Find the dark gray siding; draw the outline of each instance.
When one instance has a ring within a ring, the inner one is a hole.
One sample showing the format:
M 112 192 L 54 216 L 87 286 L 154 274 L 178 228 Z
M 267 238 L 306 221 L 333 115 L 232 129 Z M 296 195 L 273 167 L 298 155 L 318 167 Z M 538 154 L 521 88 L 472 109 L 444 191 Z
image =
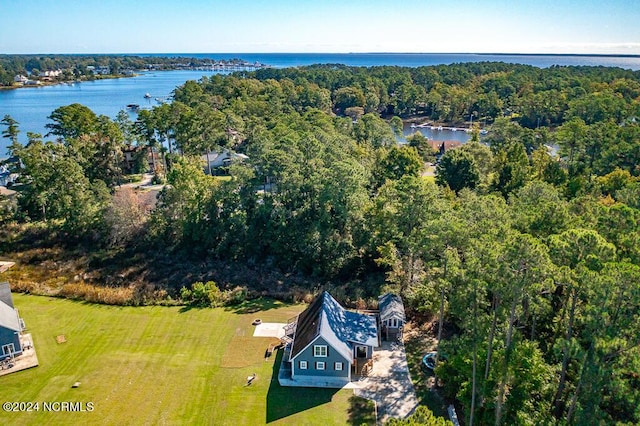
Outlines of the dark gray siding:
M 2 347 L 7 344 L 13 343 L 16 351 L 16 356 L 22 352 L 21 348 L 18 334 L 13 330 L 4 327 L 0 327 L 0 359 L 6 358 L 7 356 L 3 354 Z
M 322 338 L 318 337 L 293 360 L 292 369 L 294 380 L 297 375 L 304 376 L 342 377 L 348 377 L 350 366 L 349 360 L 345 359 L 339 352 L 332 347 Z M 313 356 L 314 352 L 314 345 L 326 345 L 328 350 L 328 357 L 319 357 L 317 358 Z M 316 362 L 325 362 L 325 370 L 317 370 L 316 366 Z M 341 362 L 343 365 L 343 371 L 335 371 L 335 362 Z M 306 370 L 299 369 L 300 361 L 307 361 L 308 366 Z

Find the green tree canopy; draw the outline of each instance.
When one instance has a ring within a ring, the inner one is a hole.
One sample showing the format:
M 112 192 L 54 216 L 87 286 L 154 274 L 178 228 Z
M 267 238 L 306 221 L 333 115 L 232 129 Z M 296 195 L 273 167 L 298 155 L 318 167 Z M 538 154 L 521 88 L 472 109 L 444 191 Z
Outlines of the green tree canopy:
M 446 152 L 442 157 L 436 168 L 436 181 L 441 185 L 448 185 L 453 191 L 458 192 L 465 188 L 473 189 L 477 187 L 481 180 L 479 169 L 475 159 L 468 151 L 457 149 L 453 149 Z

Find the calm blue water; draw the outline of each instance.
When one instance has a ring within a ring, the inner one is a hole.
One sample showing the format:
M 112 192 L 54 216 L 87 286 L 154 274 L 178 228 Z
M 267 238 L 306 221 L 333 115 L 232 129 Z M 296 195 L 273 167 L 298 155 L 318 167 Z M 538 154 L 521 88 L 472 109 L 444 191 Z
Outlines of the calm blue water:
M 174 88 L 188 80 L 196 80 L 205 75 L 212 75 L 214 72 L 192 71 L 172 71 L 170 72 L 160 72 L 144 73 L 136 77 L 76 83 L 72 85 L 62 84 L 50 86 L 0 91 L 0 118 L 7 114 L 20 123 L 20 139 L 23 143 L 27 140 L 26 132 L 40 133 L 44 136 L 48 132 L 44 125 L 49 122 L 47 118 L 57 107 L 78 103 L 88 106 L 97 114 L 106 115 L 113 118 L 129 104 L 138 104 L 142 108 L 158 105 L 154 98 L 170 95 Z M 0 142 L 0 158 L 6 155 L 7 140 L 3 138 Z M 148 100 L 144 98 L 146 93 L 152 94 L 153 98 Z M 131 114 L 132 121 L 136 114 Z
M 640 70 L 640 57 L 594 56 L 560 55 L 519 55 L 497 54 L 437 54 L 415 53 L 354 53 L 350 54 L 338 53 L 268 53 L 256 54 L 232 53 L 210 54 L 178 54 L 170 53 L 161 56 L 183 56 L 213 59 L 224 59 L 239 58 L 251 62 L 259 62 L 277 67 L 286 67 L 303 66 L 315 64 L 344 64 L 350 66 L 361 66 L 368 67 L 385 65 L 411 67 L 458 63 L 494 61 L 530 65 L 543 68 L 555 65 L 598 66 L 609 66 L 635 70 Z M 146 55 L 139 56 L 159 56 L 151 54 Z
M 9 114 L 20 123 L 20 141 L 26 142 L 26 132 L 46 134 L 47 118 L 55 108 L 74 103 L 80 103 L 89 107 L 97 114 L 102 114 L 113 118 L 129 104 L 138 104 L 142 107 L 150 107 L 157 104 L 153 99 L 149 100 L 144 99 L 145 93 L 150 93 L 153 97 L 168 96 L 174 88 L 188 80 L 196 80 L 205 75 L 211 76 L 214 72 L 192 71 L 172 71 L 164 72 L 145 73 L 134 78 L 127 78 L 42 87 L 0 91 L 0 117 Z M 555 64 L 566 65 L 613 66 L 640 71 L 640 57 L 571 56 L 517 55 L 451 54 L 356 54 L 282 53 L 250 54 L 230 53 L 226 54 L 167 54 L 146 56 L 182 56 L 217 59 L 227 59 L 238 58 L 251 62 L 259 62 L 276 67 L 302 66 L 320 63 L 338 63 L 353 66 L 371 66 L 388 65 L 412 67 L 466 62 L 497 61 L 525 64 L 541 67 L 547 67 Z M 466 140 L 468 134 L 461 132 L 436 132 L 432 134 L 426 129 L 420 129 L 424 135 L 439 140 Z M 0 158 L 5 156 L 7 141 L 3 137 L 0 141 Z
M 436 129 L 432 129 L 429 127 L 418 127 L 412 128 L 409 124 L 405 123 L 403 130 L 403 137 L 399 138 L 399 142 L 406 142 L 406 137 L 407 137 L 415 133 L 419 133 L 431 140 L 438 141 L 458 141 L 464 143 L 471 139 L 471 134 L 466 132 L 463 130 L 458 130 L 454 131 L 449 129 L 444 129 L 440 130 Z

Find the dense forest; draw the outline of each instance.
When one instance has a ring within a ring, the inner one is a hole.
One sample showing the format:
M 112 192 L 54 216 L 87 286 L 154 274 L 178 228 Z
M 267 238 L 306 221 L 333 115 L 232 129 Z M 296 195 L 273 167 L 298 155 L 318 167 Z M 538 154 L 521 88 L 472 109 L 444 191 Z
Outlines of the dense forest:
M 499 63 L 473 63 L 419 68 L 315 66 L 292 69 L 266 69 L 187 82 L 174 90 L 174 102 L 141 111 L 134 123 L 124 113 L 112 120 L 75 103 L 52 111 L 47 136 L 29 133 L 26 146 L 18 144 L 19 123 L 5 115 L 3 135 L 12 141 L 13 166 L 19 174 L 17 206 L 4 203 L 4 226 L 44 229 L 59 236 L 58 244 L 100 251 L 100 262 L 113 262 L 118 253 L 154 255 L 160 253 L 238 265 L 285 278 L 303 276 L 317 286 L 341 287 L 343 298 L 352 300 L 374 297 L 384 287 L 401 293 L 412 312 L 434 315 L 453 337 L 440 340 L 439 350 L 448 360 L 436 369 L 446 396 L 461 402 L 467 424 L 638 424 L 640 418 L 640 73 L 610 67 L 553 67 L 545 69 Z M 475 123 L 472 141 L 439 157 L 435 179 L 423 176 L 424 164 L 436 157 L 420 135 L 409 137 L 407 145 L 396 142 L 404 119 L 410 117 L 446 123 Z M 123 148 L 129 144 L 151 149 L 156 181 L 167 182 L 154 204 L 135 191 L 122 189 Z M 200 157 L 204 152 L 224 150 L 244 153 L 249 159 L 229 165 L 226 178 L 211 176 Z M 14 235 L 1 245 L 7 254 L 18 237 Z M 220 284 L 253 288 L 254 282 Z M 166 292 L 178 298 L 178 287 L 167 286 Z M 490 131 L 480 139 L 479 124 Z

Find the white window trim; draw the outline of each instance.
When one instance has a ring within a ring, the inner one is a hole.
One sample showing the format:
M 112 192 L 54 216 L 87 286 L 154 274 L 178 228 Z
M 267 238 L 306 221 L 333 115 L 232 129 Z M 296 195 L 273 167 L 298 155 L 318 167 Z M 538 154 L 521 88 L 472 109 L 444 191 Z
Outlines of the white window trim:
M 9 343 L 2 346 L 3 355 L 8 355 L 15 354 L 15 346 L 13 343 Z
M 326 365 L 324 361 L 320 361 L 316 362 L 316 369 L 319 370 L 324 370 L 326 369 Z
M 341 362 L 336 362 L 335 361 L 334 366 L 335 371 L 343 371 L 343 363 Z
M 313 348 L 314 357 L 326 358 L 328 355 L 328 349 L 327 345 L 314 345 Z M 324 351 L 324 354 L 320 353 Z
M 299 361 L 299 368 L 302 370 L 304 370 L 308 369 L 308 362 L 306 361 Z

